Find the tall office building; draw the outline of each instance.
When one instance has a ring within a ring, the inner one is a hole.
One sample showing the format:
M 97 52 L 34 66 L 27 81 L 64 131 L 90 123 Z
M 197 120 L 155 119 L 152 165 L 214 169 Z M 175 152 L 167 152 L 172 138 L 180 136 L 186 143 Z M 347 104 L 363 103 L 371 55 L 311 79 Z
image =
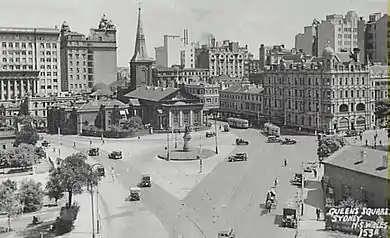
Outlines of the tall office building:
M 314 19 L 312 25 L 304 28 L 304 33 L 297 34 L 295 44 L 297 51 L 301 50 L 305 53 L 318 57 L 323 50 L 329 45 L 331 47 L 337 52 L 352 52 L 355 47 L 361 49 L 360 56 L 364 58 L 364 37 L 365 21 L 357 15 L 356 11 L 350 11 L 344 16 L 340 14 L 327 15 L 325 20 L 320 22 Z M 311 52 L 309 51 L 311 46 Z
M 1 87 L 0 92 L 0 100 L 8 100 L 21 98 L 27 95 L 34 96 L 38 95 L 43 96 L 57 96 L 61 93 L 60 82 L 60 64 L 59 39 L 60 31 L 56 28 L 22 28 L 0 27 L 0 83 Z
M 388 33 L 388 28 L 387 23 L 388 15 L 386 14 L 382 15 L 381 13 L 375 13 L 370 15 L 366 26 L 365 59 L 371 62 L 378 62 L 383 64 L 387 64 L 388 54 L 388 47 L 387 43 Z
M 117 56 L 116 33 L 116 28 L 114 24 L 103 15 L 96 29 L 91 29 L 88 37 L 82 34 L 76 32 L 72 32 L 67 22 L 64 22 L 61 28 L 61 56 L 62 66 L 61 70 L 62 74 L 61 86 L 63 91 L 75 93 L 87 92 L 91 90 L 94 85 L 98 83 L 103 83 L 108 85 L 116 80 L 117 76 Z

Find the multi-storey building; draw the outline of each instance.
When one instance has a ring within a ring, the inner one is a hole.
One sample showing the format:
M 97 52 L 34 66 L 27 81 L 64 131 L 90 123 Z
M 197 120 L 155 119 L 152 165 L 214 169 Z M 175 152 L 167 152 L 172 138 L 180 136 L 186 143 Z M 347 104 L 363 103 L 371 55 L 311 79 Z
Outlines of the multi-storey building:
M 390 83 L 389 85 L 390 79 L 390 78 L 388 74 L 388 66 L 386 65 L 375 64 L 371 66 L 370 67 L 370 76 L 371 80 L 374 85 L 375 92 L 374 94 L 374 98 L 376 102 L 379 101 L 383 101 L 388 100 L 388 95 L 389 89 Z
M 62 66 L 61 70 L 62 74 L 62 78 L 61 82 L 62 90 L 74 93 L 79 93 L 89 91 L 96 83 L 103 83 L 107 85 L 115 81 L 117 77 L 117 57 L 116 34 L 116 28 L 114 24 L 103 15 L 97 29 L 91 29 L 88 37 L 82 34 L 76 32 L 72 32 L 68 24 L 64 22 L 61 28 L 61 56 Z
M 201 81 L 202 82 L 206 81 L 209 77 L 209 69 L 191 68 L 183 68 L 177 67 L 167 68 L 157 67 L 153 69 L 153 75 L 154 85 L 165 87 L 178 87 L 178 85 Z
M 351 129 L 368 129 L 372 127 L 375 121 L 374 114 L 374 86 L 370 80 L 369 74 L 370 74 L 369 68 L 365 65 L 360 63 L 359 56 L 359 50 L 355 49 L 352 61 L 350 53 L 335 53 L 331 47 L 328 47 L 323 50 L 322 57 L 317 57 L 306 63 L 297 63 L 288 65 L 284 62 L 278 65 L 274 65 L 270 70 L 266 70 L 266 75 L 264 81 L 264 113 L 269 119 L 277 123 L 330 133 Z
M 248 119 L 253 124 L 258 124 L 263 116 L 263 87 L 256 85 L 252 85 L 247 84 L 243 85 L 235 85 L 220 91 L 220 109 L 221 117 L 225 119 L 229 117 L 233 117 L 244 118 Z
M 360 56 L 362 59 L 364 56 L 364 36 L 365 22 L 362 18 L 358 17 L 357 13 L 353 11 L 350 11 L 344 16 L 340 14 L 327 15 L 325 20 L 320 22 L 314 19 L 312 25 L 304 28 L 304 33 L 297 34 L 295 44 L 297 51 L 301 50 L 305 53 L 318 57 L 327 45 L 331 47 L 337 52 L 352 52 L 355 47 L 361 49 Z
M 280 62 L 280 60 L 284 58 L 286 56 L 296 55 L 297 53 L 295 49 L 286 49 L 284 45 L 264 46 L 266 45 L 262 44 L 261 45 L 259 49 L 259 66 L 261 70 L 265 69 L 266 67 L 276 63 L 276 64 Z
M 0 100 L 9 100 L 23 97 L 27 92 L 31 95 L 39 95 L 44 96 L 55 95 L 59 95 L 61 91 L 60 84 L 60 64 L 59 29 L 53 28 L 20 28 L 0 27 L 0 70 L 1 96 Z
M 365 52 L 365 59 L 374 62 L 379 62 L 383 64 L 387 64 L 388 50 L 387 40 L 388 36 L 388 28 L 387 24 L 388 20 L 388 15 L 386 14 L 382 15 L 381 13 L 370 14 L 368 21 L 366 25 Z
M 218 84 L 210 84 L 206 82 L 193 82 L 188 84 L 184 84 L 184 86 L 187 92 L 200 98 L 201 101 L 204 105 L 203 110 L 204 108 L 204 113 L 208 114 L 215 110 L 219 108 L 219 95 L 220 85 Z
M 228 40 L 221 42 L 215 42 L 215 39 L 211 41 L 211 47 L 205 45 L 200 49 L 196 49 L 196 67 L 209 68 L 210 76 L 215 76 L 226 75 L 236 77 L 241 77 L 248 76 L 247 73 L 248 73 L 245 69 L 245 63 L 248 62 L 249 58 L 248 48 L 247 45 L 245 47 L 239 46 L 239 42 L 232 42 Z
M 193 43 L 189 44 L 185 44 L 181 52 L 181 66 L 185 68 L 195 68 L 195 44 Z

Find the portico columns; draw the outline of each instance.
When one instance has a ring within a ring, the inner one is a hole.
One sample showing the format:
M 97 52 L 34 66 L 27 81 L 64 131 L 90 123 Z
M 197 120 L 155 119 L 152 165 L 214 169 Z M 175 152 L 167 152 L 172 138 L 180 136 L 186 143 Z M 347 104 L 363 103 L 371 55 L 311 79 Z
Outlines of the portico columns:
M 17 98 L 17 82 L 18 81 L 14 80 L 14 97 Z
M 11 81 L 9 80 L 7 80 L 7 99 L 10 100 L 11 98 L 11 91 L 10 87 Z
M 203 118 L 204 113 L 203 108 L 200 112 L 200 116 L 201 114 L 200 119 L 201 120 L 200 124 L 203 125 L 204 121 L 204 116 Z
M 183 112 L 184 111 L 180 110 L 179 115 L 179 126 L 182 127 L 183 125 Z
M 20 83 L 21 84 L 20 87 L 20 93 L 22 99 L 24 96 L 24 86 L 25 80 L 21 80 Z
M 193 110 L 191 110 L 190 113 L 190 125 L 193 126 L 194 125 L 193 120 Z
M 168 117 L 168 121 L 170 122 L 168 122 L 169 128 L 172 128 L 172 113 L 169 109 Z
M 5 89 L 4 91 L 4 80 L 1 80 L 1 97 L 0 95 L 1 100 L 2 100 L 6 99 L 3 97 L 5 96 L 4 93 Z
M 30 79 L 28 79 L 27 82 L 27 92 L 29 92 L 31 90 L 33 93 L 34 91 L 30 89 L 31 85 L 30 83 Z M 34 94 L 29 95 L 31 96 Z

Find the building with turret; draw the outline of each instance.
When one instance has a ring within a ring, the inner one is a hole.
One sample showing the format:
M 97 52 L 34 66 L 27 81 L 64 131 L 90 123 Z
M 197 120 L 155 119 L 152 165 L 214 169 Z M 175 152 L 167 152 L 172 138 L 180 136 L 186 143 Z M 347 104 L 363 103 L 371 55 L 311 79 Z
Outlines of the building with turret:
M 72 32 L 67 22 L 63 22 L 61 29 L 61 58 L 62 66 L 61 71 L 62 75 L 61 82 L 62 91 L 70 92 L 75 94 L 85 92 L 89 92 L 96 83 L 103 83 L 108 85 L 117 79 L 117 54 L 116 31 L 115 25 L 103 15 L 96 29 L 91 29 L 88 36 L 76 32 Z

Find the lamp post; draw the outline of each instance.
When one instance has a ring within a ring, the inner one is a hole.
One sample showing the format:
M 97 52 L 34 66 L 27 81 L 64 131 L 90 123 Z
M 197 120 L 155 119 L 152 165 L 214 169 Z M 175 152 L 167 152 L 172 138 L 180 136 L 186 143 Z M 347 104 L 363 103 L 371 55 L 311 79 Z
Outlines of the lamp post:
M 177 131 L 174 132 L 175 136 L 175 150 L 177 147 L 177 133 L 178 135 Z
M 217 122 L 216 118 L 217 114 L 215 111 L 214 115 L 214 119 L 215 133 L 215 150 L 216 154 L 220 153 L 218 151 L 218 133 L 217 126 Z
M 95 238 L 95 217 L 93 193 L 93 188 L 94 182 L 92 179 L 93 174 L 93 170 L 95 166 L 99 166 L 103 167 L 104 166 L 99 163 L 95 163 L 97 164 L 93 164 L 90 168 L 90 181 L 89 186 L 91 197 L 91 206 L 92 224 L 92 238 Z M 100 230 L 99 211 L 98 196 L 99 198 L 98 181 L 96 181 L 96 188 L 97 194 L 96 205 L 97 211 L 96 228 L 96 234 L 99 234 Z
M 169 133 L 170 135 L 169 130 L 169 126 L 168 119 L 166 124 L 167 132 L 167 152 L 166 159 L 169 160 L 170 160 L 170 152 Z

